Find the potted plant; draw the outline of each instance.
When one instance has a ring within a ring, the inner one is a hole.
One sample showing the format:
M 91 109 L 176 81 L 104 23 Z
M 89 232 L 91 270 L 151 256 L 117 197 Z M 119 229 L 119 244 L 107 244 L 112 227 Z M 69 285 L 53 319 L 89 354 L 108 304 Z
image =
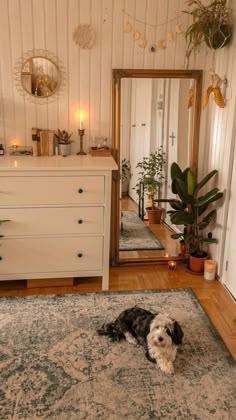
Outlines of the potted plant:
M 121 180 L 122 178 L 122 194 L 127 194 L 129 189 L 129 182 L 131 175 L 131 166 L 130 161 L 125 158 L 123 158 L 121 163 L 122 173 Z
M 171 222 L 176 225 L 183 226 L 183 232 L 170 235 L 174 239 L 178 239 L 183 238 L 187 246 L 187 250 L 189 254 L 189 269 L 194 272 L 203 272 L 204 266 L 204 262 L 208 257 L 207 252 L 203 249 L 204 244 L 217 243 L 217 239 L 213 238 L 211 231 L 204 235 L 203 232 L 205 230 L 216 215 L 216 208 L 207 212 L 208 206 L 212 203 L 220 199 L 223 195 L 218 188 L 214 188 L 203 194 L 199 191 L 217 174 L 217 170 L 214 170 L 204 177 L 202 181 L 198 182 L 196 177 L 192 171 L 187 167 L 183 172 L 175 161 L 171 166 L 172 192 L 178 195 L 179 199 L 173 200 L 169 200 L 171 206 L 173 210 L 169 211 Z
M 147 194 L 151 202 L 151 206 L 146 208 L 148 216 L 149 223 L 160 223 L 161 217 L 164 210 L 157 205 L 157 197 L 160 193 L 160 188 L 163 181 L 165 179 L 164 170 L 166 162 L 166 155 L 161 146 L 155 152 L 151 152 L 148 157 L 144 157 L 142 161 L 137 163 L 136 167 L 140 169 L 138 181 L 135 187 L 136 192 L 141 200 L 141 194 Z
M 184 12 L 192 16 L 193 20 L 189 27 L 187 29 L 184 35 L 187 42 L 186 57 L 188 62 L 192 52 L 199 50 L 201 45 L 205 42 L 208 47 L 215 50 L 222 48 L 228 44 L 232 35 L 232 20 L 231 22 L 232 10 L 227 5 L 227 0 L 213 0 L 209 5 L 203 5 L 202 0 L 187 0 L 188 10 L 184 10 Z
M 56 134 L 59 152 L 60 155 L 65 156 L 69 155 L 71 152 L 71 146 L 72 140 L 70 140 L 71 137 L 73 133 L 71 133 L 69 134 L 66 130 L 62 130 L 58 129 Z

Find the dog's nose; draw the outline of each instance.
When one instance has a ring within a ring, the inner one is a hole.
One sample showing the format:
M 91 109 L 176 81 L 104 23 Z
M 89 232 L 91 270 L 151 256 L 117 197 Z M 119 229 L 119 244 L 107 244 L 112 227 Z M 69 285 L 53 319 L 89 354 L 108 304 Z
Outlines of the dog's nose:
M 164 340 L 163 337 L 159 336 L 161 337 L 158 337 L 158 341 L 161 342 Z

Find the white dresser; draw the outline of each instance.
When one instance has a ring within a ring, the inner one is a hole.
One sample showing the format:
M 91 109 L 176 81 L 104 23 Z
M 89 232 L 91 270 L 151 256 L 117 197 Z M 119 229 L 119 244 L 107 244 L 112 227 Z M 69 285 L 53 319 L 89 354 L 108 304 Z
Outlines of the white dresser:
M 112 157 L 103 157 L 79 156 L 75 155 L 66 157 L 57 156 L 51 157 L 38 157 L 24 156 L 20 157 L 8 156 L 0 157 L 0 220 L 10 219 L 10 222 L 1 224 L 0 234 L 5 236 L 0 239 L 0 280 L 33 279 L 102 276 L 102 289 L 106 290 L 109 286 L 109 257 L 111 201 L 111 184 L 112 170 L 117 170 L 117 166 Z

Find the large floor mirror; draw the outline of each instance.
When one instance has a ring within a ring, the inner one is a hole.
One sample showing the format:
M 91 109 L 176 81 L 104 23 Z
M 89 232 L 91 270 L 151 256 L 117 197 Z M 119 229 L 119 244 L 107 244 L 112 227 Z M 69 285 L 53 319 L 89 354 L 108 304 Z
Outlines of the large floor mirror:
M 170 167 L 173 162 L 177 162 L 182 169 L 190 167 L 197 172 L 202 80 L 202 70 L 151 70 L 115 69 L 113 73 L 113 153 L 120 170 L 113 180 L 111 255 L 112 265 L 123 264 L 134 264 L 146 262 L 163 261 L 170 259 L 184 259 L 184 255 L 180 248 L 179 241 L 172 239 L 171 234 L 179 229 L 171 224 L 168 215 L 169 203 L 163 202 L 158 205 L 162 207 L 161 218 L 156 224 L 152 222 L 145 209 L 149 205 L 150 197 L 145 191 L 142 195 L 137 193 L 140 177 L 140 163 L 157 151 L 162 151 L 164 157 L 163 176 L 161 185 L 156 192 L 156 199 L 174 198 L 171 189 Z

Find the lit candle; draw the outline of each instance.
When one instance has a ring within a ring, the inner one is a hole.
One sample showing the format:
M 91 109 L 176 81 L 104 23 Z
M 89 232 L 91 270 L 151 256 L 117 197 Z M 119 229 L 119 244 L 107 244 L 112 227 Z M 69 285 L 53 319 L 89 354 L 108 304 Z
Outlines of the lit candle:
M 80 130 L 83 130 L 83 115 L 84 114 L 80 113 L 80 128 L 79 126 Z
M 217 265 L 216 261 L 212 260 L 206 260 L 204 263 L 204 279 L 207 281 L 211 281 L 215 280 L 216 273 L 216 269 Z
M 174 271 L 176 268 L 176 262 L 174 261 L 168 261 L 168 266 L 169 270 Z

